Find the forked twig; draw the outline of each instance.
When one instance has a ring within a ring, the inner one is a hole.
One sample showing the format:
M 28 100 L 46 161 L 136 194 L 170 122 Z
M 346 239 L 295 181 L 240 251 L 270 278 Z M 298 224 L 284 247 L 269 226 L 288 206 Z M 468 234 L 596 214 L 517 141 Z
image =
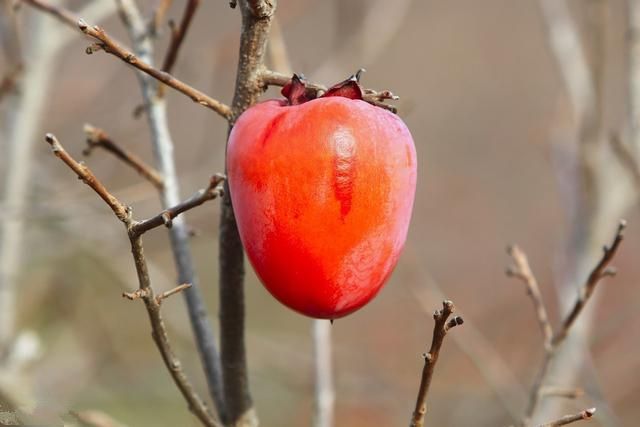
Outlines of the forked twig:
M 532 385 L 529 399 L 522 425 L 527 425 L 534 413 L 542 397 L 549 396 L 556 396 L 575 397 L 575 393 L 549 393 L 549 387 L 544 384 L 546 377 L 559 346 L 564 342 L 577 318 L 579 317 L 599 282 L 604 278 L 615 274 L 615 270 L 609 266 L 617 252 L 624 237 L 623 233 L 626 226 L 626 220 L 620 220 L 614 237 L 610 246 L 605 246 L 602 257 L 589 275 L 579 294 L 573 307 L 563 321 L 558 330 L 554 332 L 548 320 L 537 282 L 529 266 L 525 253 L 516 246 L 512 247 L 509 252 L 514 261 L 514 266 L 507 270 L 508 275 L 519 278 L 525 283 L 534 303 L 545 339 L 545 357 Z M 564 425 L 562 424 L 548 424 L 552 425 Z
M 45 139 L 50 145 L 55 155 L 74 171 L 79 178 L 93 189 L 107 204 L 112 210 L 118 219 L 124 223 L 130 242 L 138 279 L 139 289 L 132 294 L 126 296 L 132 299 L 140 298 L 144 301 L 149 317 L 154 341 L 172 378 L 188 404 L 189 408 L 204 425 L 210 427 L 223 427 L 208 409 L 188 379 L 182 368 L 181 363 L 173 351 L 160 311 L 161 300 L 166 297 L 183 289 L 171 290 L 156 297 L 153 290 L 142 243 L 142 232 L 134 230 L 136 222 L 133 218 L 131 210 L 108 191 L 104 185 L 97 179 L 90 169 L 75 160 L 64 148 L 53 134 L 47 134 Z

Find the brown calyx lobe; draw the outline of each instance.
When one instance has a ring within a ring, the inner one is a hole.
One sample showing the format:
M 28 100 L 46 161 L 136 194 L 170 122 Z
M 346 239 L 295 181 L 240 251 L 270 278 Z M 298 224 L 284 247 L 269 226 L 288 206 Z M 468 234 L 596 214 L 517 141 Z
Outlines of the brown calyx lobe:
M 305 78 L 302 74 L 294 74 L 290 82 L 282 88 L 281 93 L 288 101 L 288 105 L 299 105 L 314 99 L 318 98 L 338 96 L 352 99 L 363 100 L 363 90 L 359 83 L 360 77 L 365 70 L 361 69 L 356 73 L 345 80 L 332 86 L 323 94 L 319 97 L 317 96 L 318 92 L 315 90 L 307 88 L 307 82 Z

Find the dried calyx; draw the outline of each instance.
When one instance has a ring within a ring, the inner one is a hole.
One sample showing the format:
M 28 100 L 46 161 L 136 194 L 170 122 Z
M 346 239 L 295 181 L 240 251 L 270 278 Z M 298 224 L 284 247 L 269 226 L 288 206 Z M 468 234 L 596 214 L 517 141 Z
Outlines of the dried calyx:
M 319 97 L 318 90 L 307 88 L 307 82 L 305 78 L 302 74 L 294 74 L 290 82 L 282 88 L 281 93 L 288 101 L 289 105 L 298 105 L 317 98 L 337 96 L 352 99 L 363 100 L 363 96 L 364 92 L 359 83 L 360 78 L 365 69 L 360 69 L 357 73 L 351 76 L 347 79 L 331 87 Z

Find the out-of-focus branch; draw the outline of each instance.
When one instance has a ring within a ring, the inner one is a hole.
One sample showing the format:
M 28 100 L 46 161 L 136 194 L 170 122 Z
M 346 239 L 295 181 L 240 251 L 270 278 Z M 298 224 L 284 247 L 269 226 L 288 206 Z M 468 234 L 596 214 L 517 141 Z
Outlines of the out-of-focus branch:
M 152 19 L 151 19 L 149 32 L 153 35 L 157 34 L 168 11 L 168 10 L 173 2 L 173 0 L 159 0 L 158 6 L 156 8 L 153 13 Z
M 332 336 L 331 323 L 324 319 L 314 319 L 312 323 L 314 390 L 314 400 L 312 420 L 313 427 L 332 427 L 334 423 L 335 403 L 335 394 L 332 363 Z M 268 42 L 269 62 L 271 67 L 285 74 L 291 74 L 292 72 L 286 45 L 278 20 L 274 16 Z
M 586 283 L 581 289 L 578 297 L 572 309 L 563 322 L 560 329 L 553 338 L 553 344 L 556 346 L 562 342 L 567 335 L 571 327 L 584 308 L 587 302 L 593 293 L 597 285 L 603 278 L 615 275 L 615 269 L 610 268 L 609 265 L 614 257 L 623 239 L 623 233 L 626 226 L 626 220 L 621 220 L 619 224 L 615 235 L 613 241 L 610 246 L 603 248 L 603 255 L 599 262 L 589 275 Z
M 365 101 L 377 106 L 384 108 L 396 114 L 398 109 L 394 106 L 383 102 L 387 100 L 397 100 L 400 98 L 388 90 L 378 91 L 371 89 L 364 89 L 363 98 Z M 278 86 L 283 87 L 291 81 L 291 75 L 265 69 L 260 72 L 260 79 L 263 85 L 268 86 Z M 327 91 L 327 87 L 323 85 L 311 82 L 306 82 L 307 93 L 312 99 Z
M 623 239 L 623 232 L 627 223 L 621 219 L 610 247 L 604 247 L 604 252 L 601 258 L 589 275 L 587 280 L 580 290 L 573 307 L 563 321 L 559 329 L 554 333 L 549 341 L 545 340 L 545 346 L 546 350 L 544 359 L 532 386 L 528 405 L 522 425 L 528 425 L 535 413 L 542 397 L 549 396 L 555 396 L 559 394 L 548 393 L 548 387 L 545 383 L 552 363 L 557 355 L 557 350 L 569 335 L 571 328 L 582 312 L 586 304 L 592 295 L 598 283 L 605 277 L 615 275 L 615 271 L 608 266 L 617 252 Z M 515 270 L 524 269 L 523 276 L 528 276 L 527 271 L 528 264 L 524 253 L 520 251 L 517 255 L 512 254 L 517 266 Z
M 171 247 L 178 275 L 178 283 L 189 283 L 193 286 L 183 293 L 187 305 L 189 317 L 199 355 L 203 366 L 209 391 L 218 413 L 224 423 L 226 419 L 226 409 L 219 355 L 215 336 L 193 264 L 189 239 L 189 231 L 183 217 L 178 217 L 169 231 Z M 163 177 L 164 183 L 160 196 L 163 208 L 167 209 L 180 203 L 181 199 L 174 155 L 174 146 L 168 124 L 166 99 L 157 96 L 158 81 L 139 71 L 138 75 L 151 136 L 151 142 L 157 167 Z M 118 0 L 120 14 L 134 44 L 135 54 L 139 56 L 141 61 L 153 67 L 153 46 L 145 21 L 133 0 Z
M 188 0 L 186 4 L 180 24 L 177 26 L 170 20 L 171 34 L 171 40 L 162 65 L 162 71 L 169 73 L 171 72 L 176 62 L 179 50 L 183 42 L 191 23 L 193 17 L 197 9 L 200 4 L 200 0 Z
M 583 411 L 579 413 L 565 416 L 557 420 L 547 423 L 541 425 L 538 427 L 555 427 L 567 425 L 579 421 L 591 419 L 596 411 L 596 408 L 591 408 Z
M 410 423 L 410 427 L 422 427 L 427 409 L 426 404 L 426 399 L 440 351 L 446 335 L 449 330 L 454 327 L 463 324 L 463 320 L 460 316 L 455 316 L 449 319 L 455 308 L 453 303 L 446 299 L 443 303 L 443 309 L 435 312 L 433 316 L 435 322 L 431 346 L 429 352 L 424 354 L 424 365 L 415 408 Z
M 101 411 L 91 410 L 85 410 L 81 411 L 70 411 L 69 413 L 84 427 L 124 427 L 123 425 L 114 419 L 109 415 Z
M 87 137 L 87 148 L 83 150 L 83 154 L 88 157 L 95 148 L 101 148 L 112 154 L 135 170 L 143 177 L 149 181 L 157 190 L 162 190 L 164 180 L 160 173 L 141 159 L 136 155 L 123 148 L 114 141 L 109 136 L 104 130 L 92 126 L 87 123 L 84 127 L 84 131 Z
M 333 381 L 332 358 L 331 331 L 331 325 L 328 320 L 320 319 L 313 319 L 313 327 L 314 371 L 314 383 L 315 383 L 313 425 L 315 427 L 331 427 L 334 423 L 334 413 L 335 395 Z
M 563 138 L 553 145 L 558 161 L 557 176 L 562 190 L 570 229 L 566 244 L 564 268 L 557 283 L 561 313 L 570 312 L 574 306 L 576 292 L 582 288 L 594 266 L 601 257 L 600 245 L 609 238 L 611 224 L 627 214 L 628 210 L 638 201 L 638 187 L 624 162 L 619 162 L 619 157 L 605 130 L 605 94 L 608 62 L 606 47 L 610 2 L 602 1 L 582 2 L 579 6 L 585 17 L 581 31 L 567 0 L 539 0 L 543 20 L 547 29 L 549 49 L 554 58 L 574 116 L 574 138 Z M 572 335 L 556 352 L 553 364 L 544 375 L 561 384 L 573 385 L 584 363 L 589 361 L 586 339 L 593 324 L 593 310 L 587 310 L 572 327 Z M 558 399 L 549 399 L 539 406 L 531 421 L 535 425 L 564 409 Z
M 7 94 L 13 91 L 16 87 L 20 76 L 23 70 L 23 62 L 22 58 L 20 37 L 18 29 L 16 13 L 11 0 L 2 0 L 0 3 L 0 9 L 2 12 L 0 15 L 0 40 L 6 61 L 6 67 L 0 69 L 0 101 Z
M 511 246 L 507 249 L 509 254 L 513 259 L 514 265 L 507 270 L 507 274 L 517 278 L 524 282 L 528 294 L 532 300 L 536 311 L 538 322 L 544 338 L 545 347 L 548 351 L 551 347 L 553 337 L 553 333 L 547 312 L 539 287 L 538 283 L 530 267 L 526 254 L 517 246 Z
M 188 404 L 189 408 L 204 425 L 210 427 L 221 427 L 221 425 L 209 411 L 203 401 L 198 395 L 183 370 L 181 363 L 173 352 L 160 311 L 160 303 L 153 290 L 143 249 L 141 234 L 134 231 L 135 220 L 133 219 L 131 210 L 110 193 L 88 168 L 78 162 L 69 155 L 53 134 L 47 134 L 45 139 L 50 145 L 55 155 L 61 160 L 84 182 L 91 187 L 98 196 L 103 199 L 112 210 L 115 216 L 124 223 L 130 241 L 139 284 L 140 298 L 144 301 L 150 320 L 153 338 L 167 368 L 175 383 Z
M 74 13 L 64 8 L 57 6 L 46 1 L 36 0 L 20 0 L 23 2 L 30 5 L 35 8 L 47 14 L 51 15 L 67 25 L 75 28 L 77 25 L 78 19 Z

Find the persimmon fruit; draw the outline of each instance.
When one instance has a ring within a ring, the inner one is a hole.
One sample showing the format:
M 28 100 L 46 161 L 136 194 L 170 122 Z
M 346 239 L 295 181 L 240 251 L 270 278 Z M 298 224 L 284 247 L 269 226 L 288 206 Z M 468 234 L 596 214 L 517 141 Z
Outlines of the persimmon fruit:
M 230 194 L 242 243 L 257 275 L 268 291 L 283 304 L 309 317 L 337 319 L 362 307 L 378 293 L 396 265 L 407 235 L 414 200 L 416 181 L 416 152 L 411 134 L 401 119 L 391 112 L 362 100 L 362 91 L 355 76 L 329 89 L 323 96 L 311 100 L 303 79 L 296 75 L 282 92 L 286 99 L 265 101 L 250 108 L 239 117 L 230 134 L 227 155 L 227 166 Z

